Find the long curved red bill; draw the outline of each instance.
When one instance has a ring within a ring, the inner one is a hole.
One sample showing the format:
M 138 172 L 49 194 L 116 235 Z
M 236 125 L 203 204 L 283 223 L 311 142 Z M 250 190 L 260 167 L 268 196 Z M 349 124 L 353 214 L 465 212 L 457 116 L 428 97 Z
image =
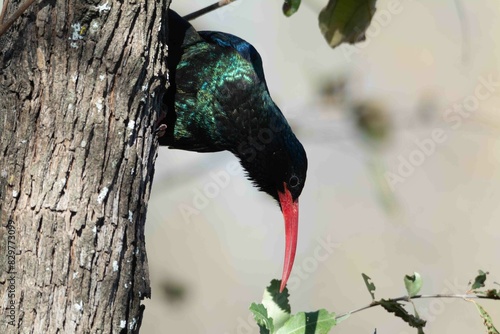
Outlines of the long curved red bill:
M 285 183 L 283 193 L 278 192 L 279 199 L 285 223 L 285 249 L 284 264 L 280 289 L 280 293 L 283 291 L 289 278 L 294 262 L 296 250 L 298 234 L 298 216 L 299 212 L 298 199 L 294 201 L 290 192 L 287 188 Z

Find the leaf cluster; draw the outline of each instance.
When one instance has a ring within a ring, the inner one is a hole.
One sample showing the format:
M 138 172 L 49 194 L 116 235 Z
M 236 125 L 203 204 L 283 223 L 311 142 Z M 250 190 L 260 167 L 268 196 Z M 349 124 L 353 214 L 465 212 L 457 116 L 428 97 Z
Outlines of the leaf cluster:
M 328 334 L 332 328 L 355 313 L 373 307 L 380 306 L 405 322 L 410 326 L 416 329 L 418 334 L 423 334 L 426 321 L 420 317 L 416 307 L 413 303 L 413 299 L 426 298 L 459 298 L 474 303 L 482 319 L 488 334 L 500 334 L 494 325 L 490 316 L 484 308 L 472 298 L 500 300 L 500 289 L 487 289 L 485 284 L 488 272 L 479 270 L 479 274 L 469 282 L 470 290 L 464 295 L 423 295 L 419 294 L 423 284 L 423 280 L 420 274 L 415 272 L 411 275 L 405 275 L 403 280 L 407 295 L 402 297 L 377 300 L 375 296 L 376 287 L 371 278 L 363 272 L 362 277 L 372 300 L 370 304 L 366 306 L 341 315 L 337 315 L 324 309 L 313 312 L 300 312 L 292 315 L 288 298 L 289 294 L 286 287 L 282 293 L 279 292 L 280 280 L 273 280 L 264 292 L 262 303 L 252 303 L 250 309 L 260 329 L 260 334 Z M 413 306 L 413 315 L 404 307 L 409 305 Z
M 258 304 L 254 303 L 250 306 L 250 310 L 253 314 L 255 320 L 259 326 L 261 334 L 327 334 L 337 323 L 334 313 L 330 313 L 323 309 L 313 312 L 300 312 L 295 314 L 291 314 L 291 309 L 288 298 L 289 294 L 286 287 L 281 294 L 279 291 L 281 280 L 272 280 L 270 285 L 265 289 L 262 302 Z

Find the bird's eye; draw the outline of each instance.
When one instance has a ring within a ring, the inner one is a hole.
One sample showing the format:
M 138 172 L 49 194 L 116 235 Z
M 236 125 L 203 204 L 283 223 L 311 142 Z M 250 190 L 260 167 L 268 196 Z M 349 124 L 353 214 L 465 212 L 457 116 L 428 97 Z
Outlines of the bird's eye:
M 289 183 L 290 187 L 294 188 L 294 187 L 298 186 L 299 182 L 299 178 L 295 175 L 291 177 L 288 183 Z

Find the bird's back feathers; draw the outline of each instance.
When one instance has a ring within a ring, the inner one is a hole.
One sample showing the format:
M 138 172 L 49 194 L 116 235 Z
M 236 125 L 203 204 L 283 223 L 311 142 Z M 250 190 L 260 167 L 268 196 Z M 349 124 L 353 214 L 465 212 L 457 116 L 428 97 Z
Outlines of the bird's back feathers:
M 266 83 L 265 79 L 264 74 L 261 56 L 253 46 L 244 40 L 234 35 L 222 32 L 212 31 L 198 31 L 199 35 L 206 41 L 210 43 L 214 43 L 222 47 L 229 47 L 237 51 L 239 55 L 249 62 L 253 67 L 261 82 Z

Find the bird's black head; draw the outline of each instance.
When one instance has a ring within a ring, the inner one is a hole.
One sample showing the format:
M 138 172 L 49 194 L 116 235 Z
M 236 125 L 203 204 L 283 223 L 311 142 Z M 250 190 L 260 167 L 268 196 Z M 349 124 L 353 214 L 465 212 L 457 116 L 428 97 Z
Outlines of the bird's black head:
M 239 145 L 238 150 L 235 154 L 240 158 L 242 166 L 245 168 L 249 179 L 253 182 L 256 187 L 272 196 L 278 203 L 282 207 L 280 195 L 289 192 L 293 201 L 297 201 L 305 185 L 307 168 L 307 158 L 305 150 L 292 131 L 285 119 L 281 116 L 274 123 L 271 121 L 269 127 L 263 127 L 253 136 L 246 138 L 249 139 Z

